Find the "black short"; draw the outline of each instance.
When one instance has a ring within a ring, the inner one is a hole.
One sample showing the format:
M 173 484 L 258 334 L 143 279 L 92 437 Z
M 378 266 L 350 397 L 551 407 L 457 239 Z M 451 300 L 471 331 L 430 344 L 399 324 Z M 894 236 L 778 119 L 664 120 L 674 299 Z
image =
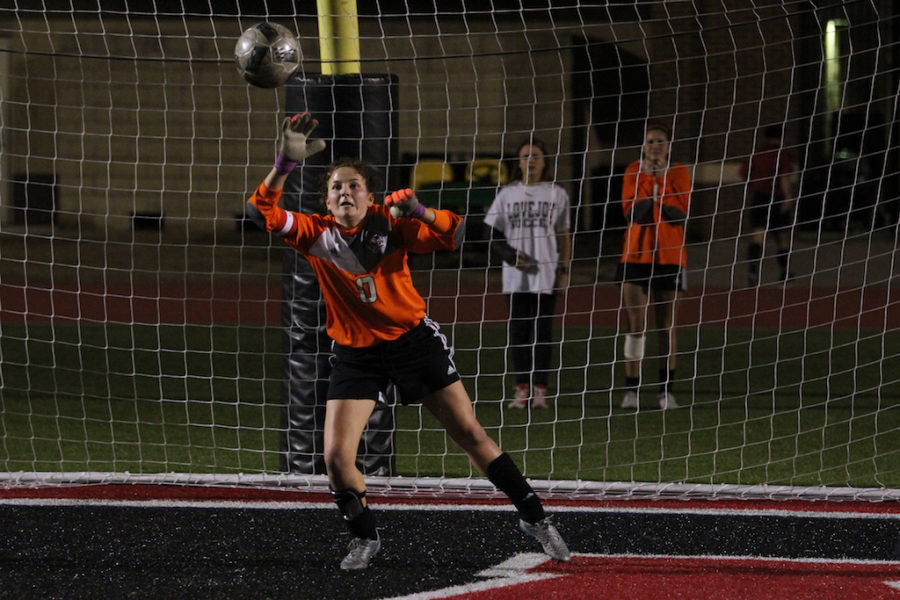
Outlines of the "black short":
M 626 282 L 641 286 L 647 293 L 650 289 L 664 291 L 687 291 L 686 272 L 678 265 L 667 265 L 651 263 L 624 263 L 620 262 L 617 269 L 616 279 L 620 284 Z
M 787 228 L 792 225 L 792 216 L 789 211 L 785 210 L 785 201 L 777 198 L 772 200 L 765 194 L 755 192 L 751 194 L 750 205 L 748 208 L 748 221 L 752 230 L 770 230 L 774 231 Z
M 437 324 L 426 316 L 418 325 L 394 340 L 363 348 L 346 347 L 334 343 L 334 353 L 327 397 L 331 399 L 371 399 L 385 403 L 389 385 L 394 383 L 402 404 L 418 403 L 425 395 L 444 388 L 460 379 L 453 360 L 453 350 Z

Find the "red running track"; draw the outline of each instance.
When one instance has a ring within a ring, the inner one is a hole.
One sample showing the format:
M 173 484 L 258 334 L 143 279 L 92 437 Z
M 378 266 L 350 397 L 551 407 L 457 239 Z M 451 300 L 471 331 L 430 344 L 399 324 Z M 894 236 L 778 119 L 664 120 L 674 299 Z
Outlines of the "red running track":
M 60 322 L 73 321 L 157 324 L 279 325 L 281 321 L 281 288 L 279 284 L 259 285 L 242 284 L 117 283 L 54 288 L 0 284 L 0 322 Z M 679 313 L 680 324 L 741 328 L 800 329 L 815 327 L 878 329 L 900 327 L 900 303 L 889 287 L 875 286 L 845 290 L 802 287 L 763 286 L 751 289 L 710 289 L 690 292 L 682 298 Z M 479 290 L 431 289 L 425 290 L 430 315 L 441 323 L 470 323 L 503 322 L 508 318 L 503 294 L 491 292 L 485 295 Z M 619 316 L 619 291 L 612 283 L 570 288 L 566 300 L 566 322 L 576 324 L 593 323 L 600 326 L 615 325 Z

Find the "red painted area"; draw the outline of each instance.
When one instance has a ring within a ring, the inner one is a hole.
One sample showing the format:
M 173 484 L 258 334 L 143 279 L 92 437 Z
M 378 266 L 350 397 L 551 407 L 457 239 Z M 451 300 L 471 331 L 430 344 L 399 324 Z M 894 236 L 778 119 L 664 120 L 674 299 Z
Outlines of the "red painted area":
M 433 594 L 432 598 L 465 598 L 471 600 L 518 600 L 525 598 L 592 600 L 599 598 L 639 598 L 643 600 L 668 600 L 710 598 L 721 600 L 769 600 L 773 598 L 788 598 L 795 600 L 838 598 L 846 600 L 900 599 L 900 590 L 891 587 L 884 582 L 900 580 L 897 564 L 884 564 L 743 559 L 660 557 L 604 557 L 575 555 L 570 564 L 561 564 L 548 560 L 528 573 L 554 573 L 553 578 L 516 584 L 503 585 L 503 579 L 497 580 L 497 588 L 442 596 Z
M 190 485 L 138 484 L 72 484 L 74 485 L 0 488 L 0 499 L 65 499 L 88 500 L 146 501 L 157 500 L 180 501 L 262 501 L 285 502 L 331 502 L 330 493 L 254 487 L 200 486 Z
M 759 288 L 730 290 L 720 289 L 688 294 L 683 298 L 679 311 L 681 324 L 699 323 L 740 328 L 769 328 L 802 329 L 816 327 L 879 329 L 900 325 L 900 301 L 890 296 L 890 288 L 873 286 L 846 290 L 823 288 L 764 286 Z
M 83 285 L 78 288 L 56 287 L 52 288 L 19 286 L 0 284 L 0 322 L 58 322 L 74 321 L 152 324 L 205 324 L 280 325 L 281 286 L 265 284 L 257 285 L 182 283 L 163 283 L 127 283 Z
M 848 290 L 771 286 L 750 289 L 734 289 L 714 288 L 686 293 L 680 300 L 679 321 L 681 325 L 697 325 L 740 328 L 797 329 L 821 327 L 876 329 L 900 327 L 900 300 L 892 298 L 888 287 L 872 287 Z M 458 293 L 435 292 L 429 303 L 430 313 L 440 322 L 505 322 L 508 317 L 505 298 L 500 294 L 481 295 L 465 291 Z M 592 323 L 599 326 L 616 326 L 620 317 L 620 299 L 618 287 L 608 284 L 599 284 L 591 288 L 573 288 L 568 291 L 565 307 L 566 321 L 575 324 Z
M 0 322 L 56 322 L 75 321 L 156 324 L 230 324 L 266 326 L 280 324 L 282 290 L 279 284 L 226 284 L 133 282 L 49 288 L 0 284 Z M 789 329 L 820 327 L 877 329 L 900 327 L 900 301 L 891 297 L 890 288 L 881 286 L 841 290 L 818 288 L 764 286 L 753 289 L 708 289 L 689 292 L 681 299 L 679 320 L 682 325 L 700 324 L 719 327 Z M 441 323 L 505 323 L 508 317 L 505 299 L 502 294 L 475 289 L 425 289 L 431 316 Z M 618 288 L 610 283 L 570 288 L 565 301 L 566 322 L 574 324 L 616 325 L 620 317 Z

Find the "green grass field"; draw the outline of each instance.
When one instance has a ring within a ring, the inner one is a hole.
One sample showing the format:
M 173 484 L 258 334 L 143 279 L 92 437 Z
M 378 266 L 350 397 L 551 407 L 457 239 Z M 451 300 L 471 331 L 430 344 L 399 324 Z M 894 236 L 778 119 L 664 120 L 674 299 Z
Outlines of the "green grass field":
M 859 332 L 847 330 L 763 331 L 681 328 L 679 341 L 680 365 L 676 396 L 684 408 L 666 412 L 653 409 L 652 401 L 639 412 L 621 410 L 613 386 L 618 374 L 613 330 L 566 327 L 558 358 L 561 395 L 549 410 L 531 412 L 503 410 L 506 332 L 503 327 L 444 326 L 456 346 L 456 360 L 483 424 L 523 465 L 530 478 L 544 479 L 874 487 L 900 488 L 900 373 L 891 349 L 900 347 L 900 332 Z M 226 473 L 277 472 L 280 410 L 281 331 L 249 327 L 159 326 L 86 324 L 66 326 L 1 324 L 0 333 L 0 462 L 6 471 L 80 471 Z M 468 476 L 469 464 L 421 407 L 397 407 L 397 467 L 400 475 Z M 655 373 L 655 364 L 648 362 L 646 372 Z

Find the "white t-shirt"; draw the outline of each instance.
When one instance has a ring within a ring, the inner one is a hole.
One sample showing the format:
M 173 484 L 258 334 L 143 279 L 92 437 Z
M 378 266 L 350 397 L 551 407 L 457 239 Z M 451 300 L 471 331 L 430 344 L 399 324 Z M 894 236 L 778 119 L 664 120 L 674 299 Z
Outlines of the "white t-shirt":
M 569 199 L 567 192 L 561 187 L 551 182 L 543 182 L 529 186 L 517 180 L 502 188 L 491 205 L 484 220 L 486 224 L 502 232 L 511 247 L 527 254 L 538 262 L 539 267 L 537 273 L 526 273 L 503 261 L 502 270 L 503 292 L 553 293 L 559 257 L 556 235 L 570 228 Z

